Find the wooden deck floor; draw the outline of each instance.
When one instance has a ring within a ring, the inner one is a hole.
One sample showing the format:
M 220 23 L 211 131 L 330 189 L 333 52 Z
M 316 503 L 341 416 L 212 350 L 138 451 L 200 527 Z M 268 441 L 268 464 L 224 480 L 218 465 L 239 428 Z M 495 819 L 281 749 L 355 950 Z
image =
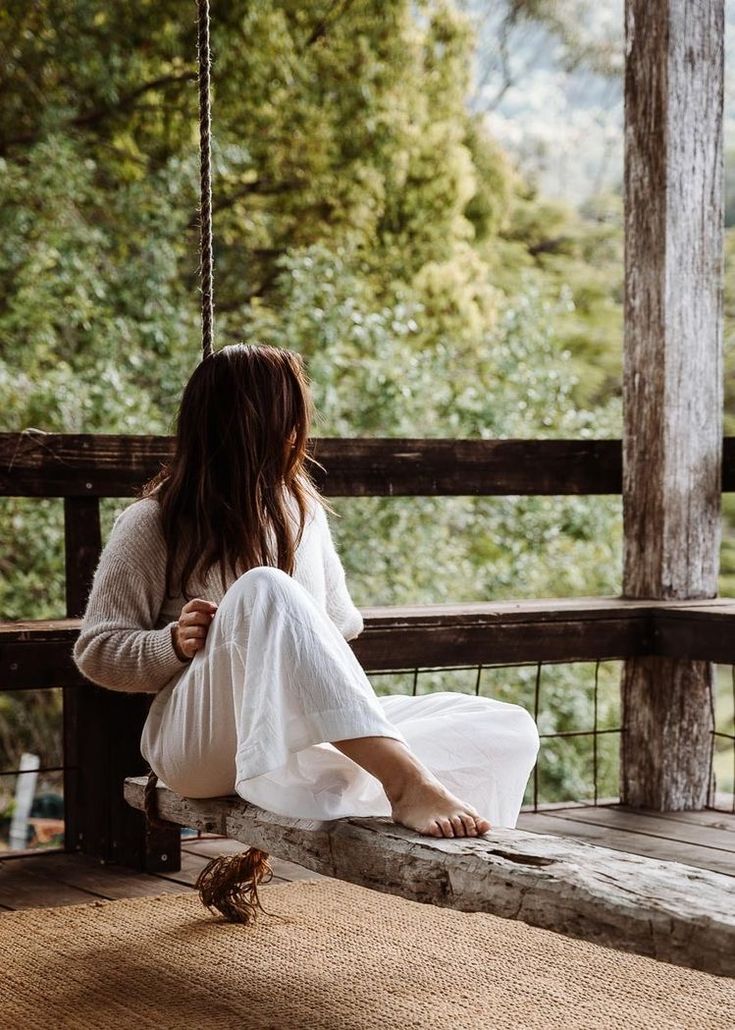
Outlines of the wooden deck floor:
M 629 811 L 617 804 L 594 806 L 573 806 L 521 814 L 517 826 L 525 830 L 574 838 L 623 851 L 681 863 L 735 876 L 735 815 L 716 811 L 652 814 Z M 0 861 L 0 911 L 85 903 L 98 899 L 113 899 L 154 895 L 191 889 L 200 870 L 213 855 L 242 850 L 242 844 L 212 836 L 182 840 L 182 867 L 179 872 L 153 875 L 134 872 L 119 866 L 101 865 L 95 860 L 81 854 L 39 853 Z M 292 863 L 273 859 L 274 883 L 319 878 L 318 874 Z

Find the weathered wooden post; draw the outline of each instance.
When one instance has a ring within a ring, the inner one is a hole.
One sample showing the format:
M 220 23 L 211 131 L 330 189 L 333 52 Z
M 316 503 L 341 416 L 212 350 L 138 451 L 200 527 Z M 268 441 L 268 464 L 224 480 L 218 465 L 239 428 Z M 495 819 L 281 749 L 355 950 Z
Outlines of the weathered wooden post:
M 180 869 L 180 832 L 178 827 L 150 827 L 123 800 L 123 780 L 132 767 L 142 773 L 146 765 L 139 752 L 139 740 L 152 695 L 115 692 L 89 683 L 86 687 L 72 686 L 64 688 L 64 749 L 68 767 L 65 777 L 65 848 L 69 851 L 79 850 L 107 862 L 113 862 L 151 871 L 174 871 Z M 82 616 L 102 547 L 99 498 L 82 496 L 64 498 L 67 615 L 75 619 Z
M 623 592 L 627 598 L 690 599 L 716 596 L 719 560 L 722 437 L 723 133 L 724 0 L 625 0 L 625 318 L 623 488 L 625 535 Z M 702 808 L 707 798 L 712 722 L 711 709 L 712 667 L 709 662 L 645 658 L 626 661 L 622 684 L 623 716 L 621 802 L 663 811 Z

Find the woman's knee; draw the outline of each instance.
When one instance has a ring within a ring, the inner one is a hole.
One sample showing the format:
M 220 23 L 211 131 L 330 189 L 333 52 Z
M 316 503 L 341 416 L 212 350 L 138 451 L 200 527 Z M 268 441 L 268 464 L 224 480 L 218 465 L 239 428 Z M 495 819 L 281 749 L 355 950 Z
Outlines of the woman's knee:
M 281 569 L 270 566 L 255 566 L 238 577 L 228 589 L 221 604 L 231 601 L 244 600 L 248 603 L 253 603 L 256 599 L 269 598 L 276 596 L 284 590 L 289 590 L 293 583 L 292 578 Z
M 524 732 L 519 734 L 519 746 L 527 756 L 530 761 L 535 764 L 540 748 L 540 738 L 537 725 L 533 717 L 529 711 L 521 706 L 518 706 L 519 710 L 519 716 L 522 720 Z
M 236 582 L 249 589 L 260 590 L 270 589 L 275 586 L 288 584 L 292 581 L 290 576 L 279 568 L 271 566 L 255 566 L 242 574 Z

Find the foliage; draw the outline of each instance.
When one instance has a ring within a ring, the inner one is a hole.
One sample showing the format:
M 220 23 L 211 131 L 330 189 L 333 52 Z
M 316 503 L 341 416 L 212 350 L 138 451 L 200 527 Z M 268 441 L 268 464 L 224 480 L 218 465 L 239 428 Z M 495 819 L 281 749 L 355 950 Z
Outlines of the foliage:
M 214 0 L 213 12 L 217 330 L 220 344 L 245 337 L 295 348 L 306 356 L 319 412 L 317 436 L 607 436 L 619 434 L 620 199 L 601 198 L 597 209 L 579 213 L 542 200 L 520 176 L 468 106 L 473 42 L 471 23 L 449 0 L 366 0 L 330 7 L 325 15 L 296 0 Z M 0 44 L 5 58 L 0 133 L 0 406 L 3 430 L 168 432 L 182 386 L 198 357 L 196 92 L 191 77 L 194 39 L 191 11 L 170 0 L 111 6 L 95 0 L 10 1 L 0 13 Z M 618 591 L 620 505 L 600 498 L 355 499 L 341 504 L 336 533 L 358 604 Z M 9 501 L 3 507 L 2 553 L 14 555 L 0 588 L 3 617 L 58 615 L 63 599 L 59 505 Z M 556 693 L 549 726 L 570 728 L 579 708 L 572 677 Z M 549 790 L 564 793 L 564 768 L 577 777 L 576 760 L 567 759 Z

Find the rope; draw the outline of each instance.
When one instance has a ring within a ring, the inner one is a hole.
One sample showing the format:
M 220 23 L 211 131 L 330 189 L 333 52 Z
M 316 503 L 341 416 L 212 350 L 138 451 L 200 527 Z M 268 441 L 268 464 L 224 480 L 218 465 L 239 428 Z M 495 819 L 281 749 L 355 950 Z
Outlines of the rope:
M 200 159 L 200 263 L 202 342 L 202 359 L 209 357 L 213 351 L 214 327 L 213 263 L 213 247 L 211 169 L 211 101 L 210 80 L 211 60 L 209 22 L 210 18 L 209 0 L 197 0 L 198 16 L 197 50 L 198 56 Z
M 202 343 L 202 361 L 213 354 L 214 327 L 211 137 L 211 94 L 210 81 L 211 61 L 209 23 L 210 17 L 209 0 L 197 0 L 198 17 L 197 38 L 199 101 L 200 169 L 200 264 Z M 268 882 L 273 877 L 267 853 L 252 847 L 243 853 L 235 855 L 221 855 L 211 860 L 200 873 L 195 885 L 203 904 L 211 910 L 219 910 L 227 921 L 249 924 L 254 921 L 259 909 L 264 911 L 256 888 L 261 881 Z M 157 774 L 150 768 L 144 791 L 144 812 L 148 828 L 172 829 L 176 825 L 161 819 L 158 811 Z
M 172 824 L 161 819 L 158 813 L 157 798 L 157 788 L 158 776 L 151 770 L 149 770 L 148 777 L 144 791 L 144 810 L 147 823 L 149 828 L 171 829 Z

